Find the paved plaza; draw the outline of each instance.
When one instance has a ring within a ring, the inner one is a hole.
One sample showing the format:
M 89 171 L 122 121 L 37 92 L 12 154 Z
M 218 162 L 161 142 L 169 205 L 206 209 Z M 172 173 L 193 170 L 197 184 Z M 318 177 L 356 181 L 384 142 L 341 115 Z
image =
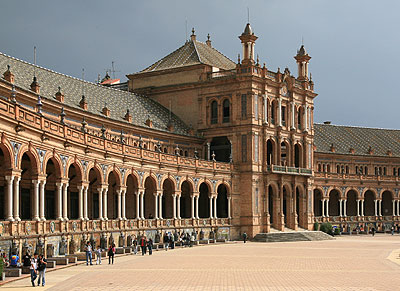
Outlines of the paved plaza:
M 378 235 L 374 237 L 368 236 L 349 236 L 330 241 L 284 243 L 231 243 L 153 252 L 153 256 L 128 255 L 116 258 L 115 265 L 109 266 L 104 259 L 101 266 L 91 266 L 81 265 L 50 272 L 46 275 L 47 287 L 35 287 L 40 290 L 210 290 L 400 290 L 400 235 Z M 0 287 L 5 290 L 25 290 L 31 286 L 29 279 L 22 279 Z

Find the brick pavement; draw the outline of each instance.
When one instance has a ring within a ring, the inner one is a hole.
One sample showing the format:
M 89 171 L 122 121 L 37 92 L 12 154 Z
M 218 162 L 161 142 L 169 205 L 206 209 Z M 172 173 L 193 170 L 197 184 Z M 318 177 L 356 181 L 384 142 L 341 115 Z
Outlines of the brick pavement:
M 394 263 L 399 257 L 400 236 L 378 235 L 374 237 L 359 236 L 342 237 L 332 241 L 286 243 L 233 243 L 154 252 L 152 256 L 129 255 L 117 258 L 114 265 L 104 264 L 100 266 L 78 266 L 49 273 L 47 277 L 48 286 L 44 287 L 36 287 L 42 290 L 166 290 L 400 290 L 400 264 Z M 27 278 L 4 285 L 1 289 L 24 290 L 31 284 Z M 391 254 L 391 260 L 387 259 Z

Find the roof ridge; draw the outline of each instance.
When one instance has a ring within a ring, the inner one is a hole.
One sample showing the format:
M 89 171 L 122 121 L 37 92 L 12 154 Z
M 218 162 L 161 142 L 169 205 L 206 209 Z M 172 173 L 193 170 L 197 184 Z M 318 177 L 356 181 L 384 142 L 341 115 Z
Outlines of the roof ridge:
M 201 44 L 206 46 L 209 47 L 209 48 L 214 50 L 226 58 L 233 63 L 236 64 L 236 63 L 227 56 L 214 47 L 212 46 L 208 46 L 207 43 L 199 41 L 196 40 L 196 42 L 202 43 Z
M 364 126 L 348 125 L 344 125 L 330 124 L 326 124 L 322 123 L 314 122 L 314 125 L 330 126 L 343 127 L 357 128 L 366 129 L 381 130 L 396 131 L 400 131 L 400 129 L 387 128 L 373 127 Z
M 204 64 L 201 59 L 200 55 L 197 49 L 195 41 L 192 40 L 193 45 L 199 61 L 200 63 Z
M 156 67 L 157 68 L 159 64 L 161 64 L 163 60 L 164 60 L 182 48 L 189 42 L 187 40 L 183 45 L 179 47 L 167 55 L 155 62 L 151 64 L 151 65 L 140 71 L 138 72 L 143 72 L 149 69 L 153 66 L 156 65 L 153 69 L 150 70 L 153 71 L 154 71 Z
M 130 95 L 139 96 L 131 92 L 122 90 L 116 88 L 108 87 L 89 81 L 72 76 L 62 73 L 52 70 L 48 68 L 33 64 L 27 61 L 8 55 L 0 51 L 0 55 L 2 55 L 6 57 L 29 65 L 52 73 L 79 81 L 85 83 L 96 86 L 103 89 L 114 90 L 120 92 L 126 92 L 132 94 Z

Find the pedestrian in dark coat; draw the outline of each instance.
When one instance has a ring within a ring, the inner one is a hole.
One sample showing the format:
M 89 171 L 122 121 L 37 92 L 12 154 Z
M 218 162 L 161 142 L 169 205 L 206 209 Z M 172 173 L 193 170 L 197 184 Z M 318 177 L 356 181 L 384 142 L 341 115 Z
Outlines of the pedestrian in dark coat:
M 245 231 L 243 234 L 243 242 L 246 243 L 247 239 L 247 234 Z
M 152 239 L 150 237 L 148 241 L 147 240 L 147 245 L 149 253 L 149 255 L 152 255 L 153 243 Z
M 109 261 L 109 265 L 111 261 L 113 265 L 114 262 L 115 250 L 115 244 L 111 244 L 108 250 Z

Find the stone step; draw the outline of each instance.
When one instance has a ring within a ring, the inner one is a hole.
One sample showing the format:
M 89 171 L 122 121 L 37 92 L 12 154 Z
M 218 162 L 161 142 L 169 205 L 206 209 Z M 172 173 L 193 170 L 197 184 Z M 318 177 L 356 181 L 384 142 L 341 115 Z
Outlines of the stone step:
M 335 239 L 330 236 L 322 232 L 318 231 L 299 231 L 297 232 L 293 231 L 291 232 L 283 232 L 263 233 L 259 233 L 254 237 L 253 241 L 258 242 L 284 242 L 305 241 L 313 241 L 326 240 Z
M 4 269 L 3 270 L 4 275 L 5 273 L 5 277 L 20 277 L 22 274 L 22 269 L 20 268 L 6 268 Z

